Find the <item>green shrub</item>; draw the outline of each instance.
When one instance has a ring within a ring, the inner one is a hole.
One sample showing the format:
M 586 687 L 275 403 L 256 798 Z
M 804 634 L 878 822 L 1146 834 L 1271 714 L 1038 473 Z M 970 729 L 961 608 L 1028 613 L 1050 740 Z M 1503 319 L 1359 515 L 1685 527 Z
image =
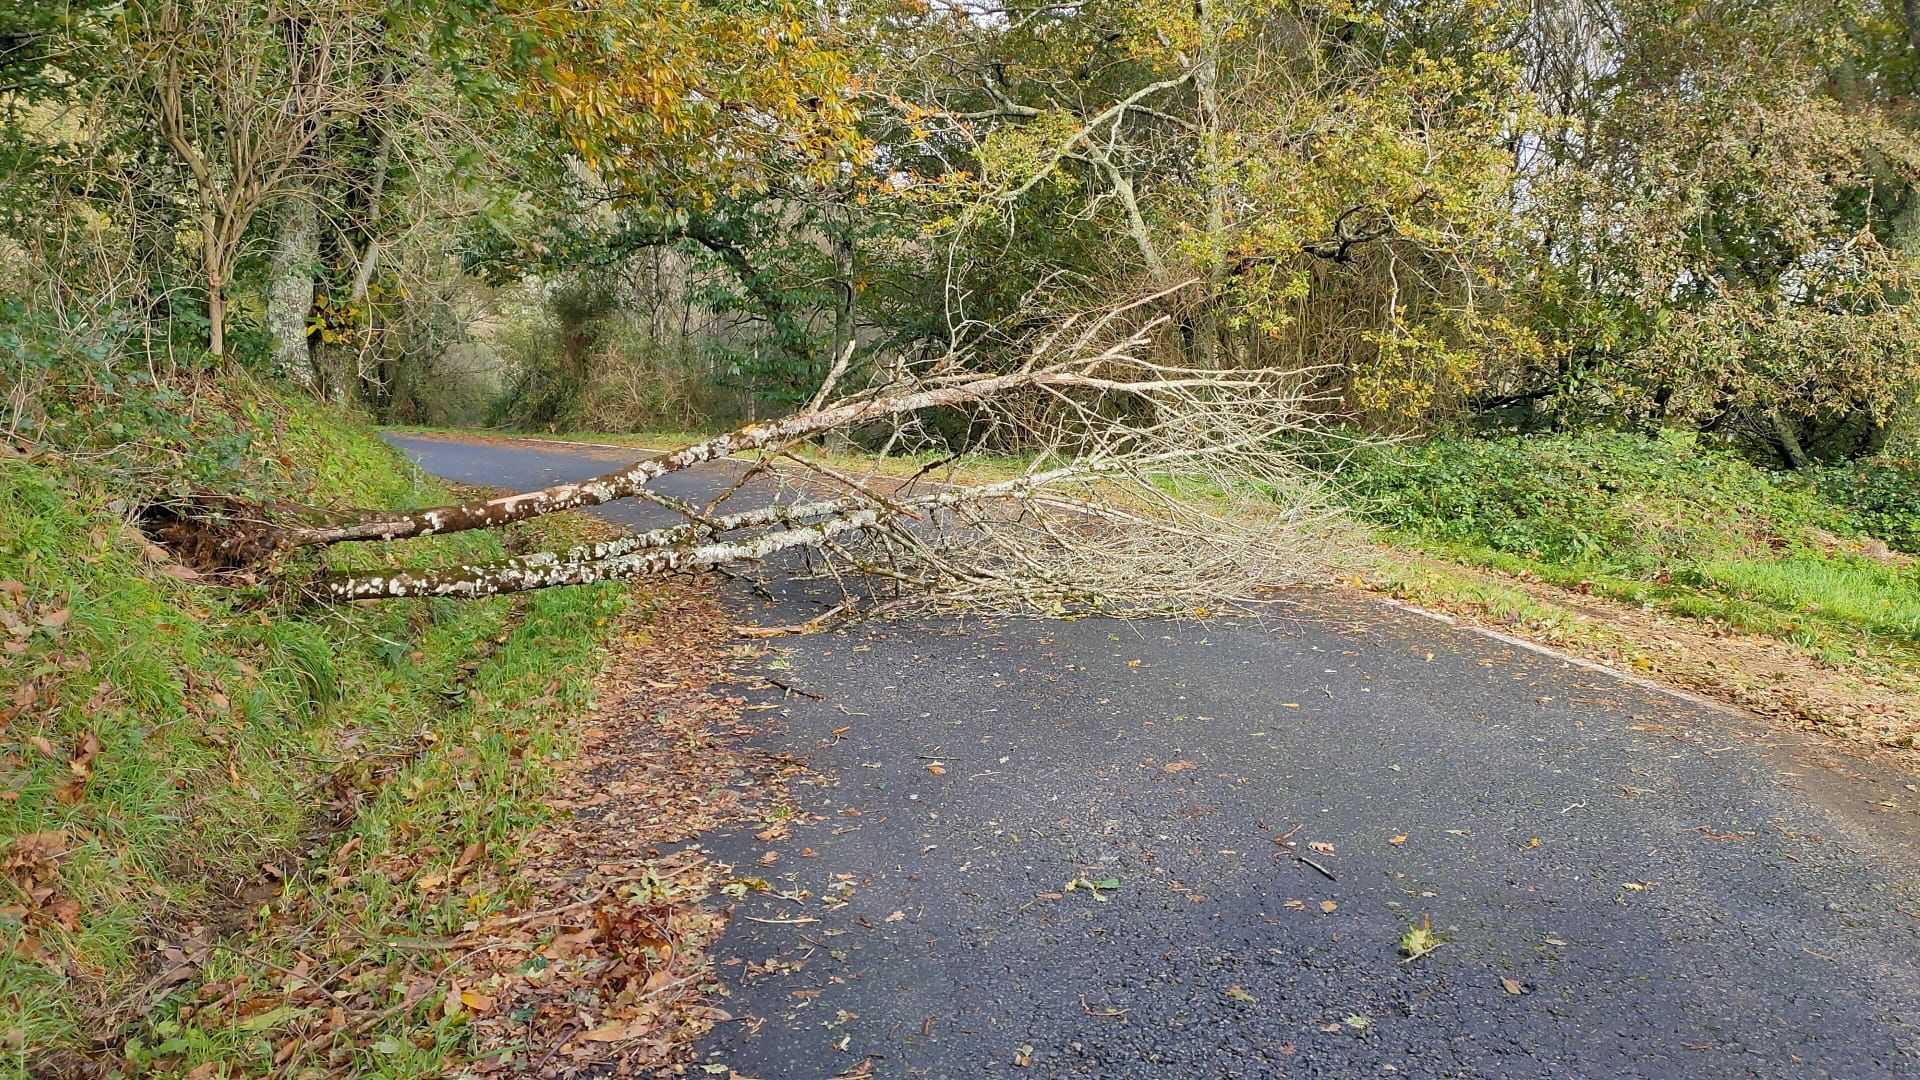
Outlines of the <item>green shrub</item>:
M 1920 554 L 1920 462 L 1912 458 L 1878 458 L 1818 469 L 1811 475 L 1812 484 L 1821 497 L 1844 509 L 1861 530 L 1900 551 Z
M 1546 563 L 1586 566 L 1631 576 L 1651 576 L 1677 563 L 1726 557 L 1800 542 L 1808 525 L 1839 532 L 1853 532 L 1848 516 L 1801 487 L 1784 483 L 1732 454 L 1708 447 L 1689 434 L 1673 432 L 1651 437 L 1614 431 L 1569 435 L 1514 436 L 1494 439 L 1440 438 L 1419 445 L 1366 451 L 1343 474 L 1355 509 L 1374 523 L 1428 540 L 1477 546 Z

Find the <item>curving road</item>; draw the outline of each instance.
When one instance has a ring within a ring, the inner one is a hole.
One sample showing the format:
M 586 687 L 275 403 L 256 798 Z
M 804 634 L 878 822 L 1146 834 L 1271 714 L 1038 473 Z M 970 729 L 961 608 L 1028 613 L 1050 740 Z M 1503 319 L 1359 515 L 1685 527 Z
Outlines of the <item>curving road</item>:
M 783 1077 L 1913 1077 L 1920 1062 L 1920 779 L 1748 719 L 1360 597 L 1310 592 L 1269 618 L 1190 622 L 909 617 L 770 642 L 779 681 L 821 697 L 789 696 L 764 740 L 804 755 L 836 784 L 800 790 L 818 822 L 769 845 L 747 834 L 706 840 L 723 857 L 804 901 L 750 894 L 718 949 L 733 1014 L 701 1049 L 716 1076 Z M 602 472 L 611 458 L 587 450 L 393 437 L 430 472 L 465 482 L 524 487 Z M 741 619 L 788 623 L 820 610 L 807 584 L 775 579 L 733 598 Z M 1405 963 L 1401 935 L 1428 922 L 1443 944 Z M 1296 848 L 1333 875 L 1277 853 L 1276 837 L 1297 827 Z M 674 479 L 690 495 L 725 480 L 723 470 Z M 607 507 L 617 521 L 650 521 L 650 507 Z

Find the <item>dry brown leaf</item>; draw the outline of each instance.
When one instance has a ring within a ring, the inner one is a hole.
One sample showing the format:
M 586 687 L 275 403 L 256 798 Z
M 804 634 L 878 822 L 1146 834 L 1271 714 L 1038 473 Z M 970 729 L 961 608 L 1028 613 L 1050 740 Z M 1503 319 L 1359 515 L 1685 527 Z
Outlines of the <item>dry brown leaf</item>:
M 89 729 L 81 735 L 75 752 L 68 762 L 68 767 L 76 778 L 83 781 L 91 776 L 91 764 L 101 750 L 101 743 L 96 733 Z

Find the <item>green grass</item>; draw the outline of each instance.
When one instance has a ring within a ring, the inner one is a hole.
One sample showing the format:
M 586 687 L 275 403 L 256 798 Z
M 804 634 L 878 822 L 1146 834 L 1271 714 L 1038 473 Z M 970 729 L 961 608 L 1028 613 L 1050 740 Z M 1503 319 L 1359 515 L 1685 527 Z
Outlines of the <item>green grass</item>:
M 501 857 L 537 815 L 537 795 L 552 756 L 565 752 L 565 720 L 583 708 L 606 625 L 626 600 L 622 588 L 602 587 L 479 601 L 422 600 L 321 610 L 285 610 L 264 593 L 181 582 L 150 560 L 126 520 L 142 501 L 201 487 L 345 506 L 430 504 L 448 496 L 352 420 L 239 379 L 190 386 L 148 385 L 58 402 L 46 414 L 40 456 L 0 458 L 0 583 L 0 605 L 25 632 L 0 659 L 0 710 L 18 708 L 0 743 L 0 824 L 11 858 L 0 880 L 0 1069 L 62 1071 L 98 1036 L 149 1075 L 172 1075 L 212 1061 L 243 1071 L 268 1072 L 276 1038 L 313 1020 L 311 1006 L 291 1004 L 248 1017 L 181 1014 L 202 985 L 244 973 L 263 990 L 307 957 L 341 970 L 400 971 L 402 956 L 383 942 L 444 932 L 507 899 L 422 890 L 418 876 L 449 865 L 476 840 Z M 344 1065 L 352 1075 L 436 1075 L 457 1051 L 462 1026 L 425 1000 L 401 1009 L 378 1000 L 395 984 L 371 981 L 372 1005 L 392 1014 L 357 1040 Z M 396 551 L 353 545 L 326 556 L 338 568 L 498 556 L 500 537 L 465 533 L 413 542 Z M 227 944 L 185 985 L 140 996 L 158 942 L 180 939 L 192 924 Z M 285 882 L 236 909 L 235 893 L 261 878 L 261 866 L 273 866 Z M 35 833 L 51 866 L 22 863 Z M 326 855 L 355 839 L 352 857 L 334 868 Z
M 1653 609 L 1792 641 L 1830 665 L 1911 669 L 1920 662 L 1920 569 L 1911 560 L 1872 551 L 1875 524 L 1885 520 L 1885 500 L 1875 504 L 1880 517 L 1863 516 L 1822 493 L 1831 485 L 1772 474 L 1685 437 L 1600 434 L 1439 441 L 1356 456 L 1343 478 L 1356 511 L 1382 528 L 1390 541 L 1448 559 L 1539 579 Z

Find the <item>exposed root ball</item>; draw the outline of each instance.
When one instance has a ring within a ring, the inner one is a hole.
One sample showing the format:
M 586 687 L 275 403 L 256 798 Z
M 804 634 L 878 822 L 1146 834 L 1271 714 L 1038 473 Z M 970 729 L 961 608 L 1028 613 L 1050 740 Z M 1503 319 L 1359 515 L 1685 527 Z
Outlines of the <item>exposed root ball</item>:
M 240 499 L 222 496 L 202 495 L 187 500 L 150 504 L 141 508 L 137 520 L 142 533 L 165 549 L 170 558 L 201 574 L 229 574 L 256 568 L 276 551 L 275 532 L 262 506 Z

